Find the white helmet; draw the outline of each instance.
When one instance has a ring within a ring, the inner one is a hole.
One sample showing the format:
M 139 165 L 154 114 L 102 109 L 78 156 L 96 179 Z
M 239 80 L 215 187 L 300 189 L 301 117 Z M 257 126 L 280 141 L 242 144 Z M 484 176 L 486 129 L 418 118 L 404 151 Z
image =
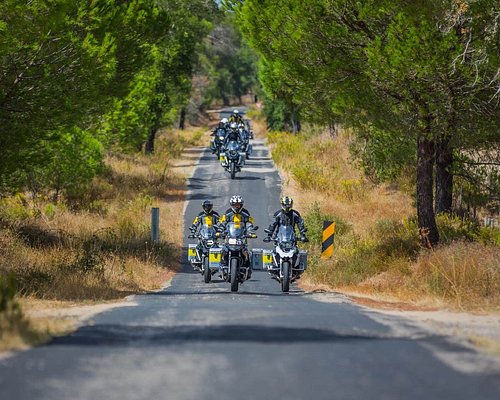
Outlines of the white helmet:
M 222 120 L 221 118 L 221 123 L 226 124 L 228 123 L 228 119 L 227 118 L 223 118 Z
M 238 126 L 236 122 L 232 122 L 230 125 L 230 127 L 233 131 L 234 130 L 238 128 Z
M 233 211 L 235 212 L 239 212 L 242 208 L 244 203 L 242 197 L 238 195 L 235 195 L 230 198 L 230 205 Z
M 238 109 L 234 109 L 233 112 L 234 113 L 232 114 L 239 115 L 239 110 Z

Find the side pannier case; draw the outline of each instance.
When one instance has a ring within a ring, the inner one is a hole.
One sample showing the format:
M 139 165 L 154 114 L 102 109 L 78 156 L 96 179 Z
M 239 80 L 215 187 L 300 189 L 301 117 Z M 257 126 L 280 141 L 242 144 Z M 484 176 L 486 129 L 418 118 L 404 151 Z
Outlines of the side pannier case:
M 189 262 L 194 263 L 200 262 L 200 260 L 198 260 L 196 248 L 198 246 L 195 244 L 188 244 L 188 258 Z
M 218 269 L 220 266 L 222 258 L 222 248 L 214 247 L 209 249 L 209 268 L 214 269 Z
M 251 261 L 252 269 L 255 270 L 261 270 L 263 269 L 262 258 L 262 254 L 263 250 L 259 248 L 255 249 L 251 249 Z
M 262 254 L 262 261 L 263 269 L 266 270 L 272 269 L 274 268 L 273 259 L 272 250 L 263 249 Z
M 224 153 L 220 153 L 219 157 L 219 161 L 220 161 L 222 166 L 224 166 L 228 165 L 227 158 L 226 159 L 226 154 Z

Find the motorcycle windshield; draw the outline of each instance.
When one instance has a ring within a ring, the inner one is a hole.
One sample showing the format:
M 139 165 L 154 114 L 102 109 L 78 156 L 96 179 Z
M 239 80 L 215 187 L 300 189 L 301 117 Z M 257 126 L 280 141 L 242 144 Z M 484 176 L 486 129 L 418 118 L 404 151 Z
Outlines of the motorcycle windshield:
M 232 222 L 228 224 L 227 229 L 227 234 L 228 238 L 233 238 L 235 239 L 244 237 L 245 233 L 245 228 L 240 224 L 236 225 L 236 224 Z
M 227 146 L 227 150 L 230 152 L 238 152 L 239 148 L 239 146 L 236 141 L 232 140 L 232 142 L 231 140 Z
M 207 240 L 216 238 L 215 237 L 215 230 L 213 227 L 209 227 L 205 225 L 201 228 L 200 233 L 201 238 Z
M 279 228 L 277 236 L 277 240 L 281 243 L 288 243 L 292 244 L 295 243 L 296 239 L 295 233 L 293 228 L 289 225 L 281 225 Z

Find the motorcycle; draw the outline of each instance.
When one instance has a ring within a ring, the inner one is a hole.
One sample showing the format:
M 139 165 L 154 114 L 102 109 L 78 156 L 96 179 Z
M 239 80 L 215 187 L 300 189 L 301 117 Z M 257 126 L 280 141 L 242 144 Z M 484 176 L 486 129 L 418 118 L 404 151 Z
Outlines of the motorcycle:
M 194 269 L 198 271 L 203 275 L 205 284 L 211 282 L 212 272 L 209 266 L 209 261 L 210 249 L 218 246 L 217 245 L 216 230 L 211 224 L 204 223 L 197 235 L 198 243 L 189 245 L 189 260 Z M 189 238 L 195 238 L 195 235 L 190 235 Z
M 290 284 L 299 279 L 303 273 L 307 268 L 307 251 L 299 250 L 297 246 L 297 238 L 294 230 L 291 225 L 281 225 L 274 240 L 275 248 L 271 251 L 272 259 L 272 264 L 265 266 L 272 278 L 280 282 L 282 292 L 289 292 Z
M 241 169 L 245 163 L 246 153 L 240 151 L 240 146 L 236 140 L 230 140 L 227 145 L 220 154 L 219 157 L 222 166 L 226 171 L 230 173 L 231 179 L 234 179 L 236 173 L 241 171 Z
M 212 142 L 211 140 L 210 147 L 212 153 L 217 155 L 217 157 L 219 157 L 227 134 L 226 129 L 222 128 L 218 128 L 214 133 L 214 138 Z
M 240 124 L 239 129 L 240 135 L 243 141 L 241 145 L 241 151 L 245 153 L 246 155 L 246 159 L 249 159 L 252 152 L 252 146 L 249 142 L 251 137 L 250 134 L 249 130 L 245 129 L 245 124 Z
M 247 243 L 247 239 L 257 237 L 254 231 L 258 230 L 257 226 L 251 231 L 246 229 L 246 227 L 234 222 L 227 223 L 226 231 L 221 233 L 225 239 L 224 249 L 225 251 L 225 259 L 227 263 L 220 266 L 222 279 L 227 282 L 230 282 L 232 292 L 238 291 L 239 285 L 249 278 L 251 274 L 250 269 L 250 264 L 249 253 Z

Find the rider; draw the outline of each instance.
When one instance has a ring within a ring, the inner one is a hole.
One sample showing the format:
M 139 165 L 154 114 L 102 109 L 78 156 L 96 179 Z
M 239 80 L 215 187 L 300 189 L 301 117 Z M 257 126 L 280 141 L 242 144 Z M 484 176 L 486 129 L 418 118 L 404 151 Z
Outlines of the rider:
M 228 223 L 233 222 L 236 224 L 242 224 L 246 227 L 248 231 L 252 232 L 254 228 L 254 218 L 250 214 L 247 209 L 243 208 L 244 201 L 240 195 L 235 195 L 230 198 L 230 208 L 223 214 L 219 220 L 219 225 L 218 230 L 224 232 L 226 229 Z M 224 249 L 223 252 L 222 263 L 227 265 L 228 261 L 228 255 L 227 250 Z M 252 271 L 251 266 L 249 258 L 247 253 L 247 262 L 249 266 L 248 278 L 250 278 Z
M 213 203 L 209 200 L 205 200 L 202 204 L 203 211 L 198 214 L 193 221 L 189 229 L 191 233 L 188 237 L 190 238 L 194 238 L 197 230 L 199 226 L 204 224 L 210 227 L 215 227 L 219 222 L 220 216 L 217 212 L 213 210 Z
M 293 199 L 288 196 L 282 197 L 280 202 L 283 209 L 276 211 L 274 215 L 274 220 L 265 232 L 269 235 L 262 240 L 265 242 L 269 242 L 274 239 L 280 225 L 291 225 L 293 228 L 298 227 L 300 234 L 300 241 L 305 242 L 309 241 L 306 236 L 307 229 L 305 226 L 304 221 L 298 211 L 292 209 L 293 205 Z
M 225 138 L 227 134 L 228 128 L 228 120 L 227 118 L 223 118 L 214 129 L 210 135 L 210 136 L 214 136 L 214 141 L 211 141 L 210 146 L 211 149 L 214 154 L 219 152 L 224 140 L 219 139 L 220 135 L 221 136 Z
M 214 136 L 216 134 L 218 130 L 223 129 L 221 130 L 226 130 L 228 127 L 228 120 L 227 118 L 223 118 L 214 129 L 211 134 L 211 136 Z
M 242 124 L 244 123 L 243 118 L 242 118 L 238 109 L 234 109 L 232 114 L 229 119 L 229 123 L 235 122 L 237 125 Z
M 231 122 L 225 138 L 223 147 L 225 148 L 230 141 L 235 140 L 240 146 L 243 142 L 243 139 L 241 135 L 241 133 L 236 122 Z

